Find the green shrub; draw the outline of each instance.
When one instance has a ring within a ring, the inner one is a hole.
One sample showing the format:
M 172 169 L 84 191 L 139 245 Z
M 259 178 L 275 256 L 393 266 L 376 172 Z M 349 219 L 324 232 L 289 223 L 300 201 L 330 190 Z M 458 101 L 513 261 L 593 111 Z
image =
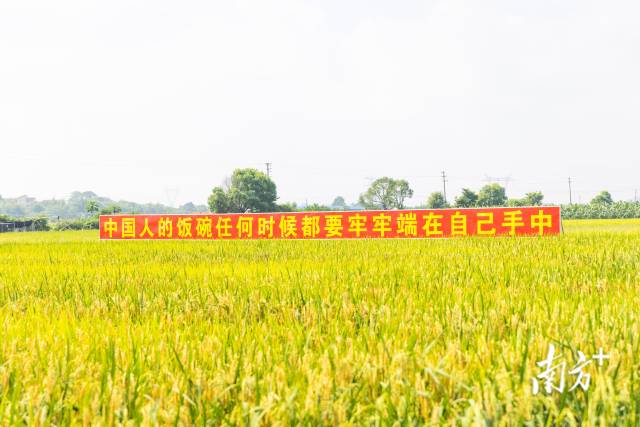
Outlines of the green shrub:
M 640 202 L 628 202 L 621 201 L 608 204 L 584 204 L 562 205 L 562 215 L 564 219 L 617 219 L 640 218 Z
M 99 221 L 98 217 L 91 217 L 93 218 L 85 219 L 63 220 L 53 223 L 51 228 L 56 231 L 79 230 L 95 230 L 99 229 Z

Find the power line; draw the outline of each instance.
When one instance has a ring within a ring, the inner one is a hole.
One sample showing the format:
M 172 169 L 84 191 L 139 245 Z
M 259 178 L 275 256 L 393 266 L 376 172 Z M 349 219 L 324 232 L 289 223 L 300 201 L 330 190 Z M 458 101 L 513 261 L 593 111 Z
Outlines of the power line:
M 164 189 L 167 202 L 168 206 L 173 207 L 175 207 L 175 202 L 179 194 L 179 190 L 180 189 L 176 188 L 165 187 L 165 189 Z
M 509 182 L 513 181 L 513 179 L 511 175 L 503 177 L 493 177 L 486 175 L 485 174 L 484 182 L 489 183 L 496 183 L 503 182 L 506 191 L 508 188 Z
M 443 183 L 443 195 L 445 204 L 447 203 L 446 186 L 447 179 L 445 171 L 442 171 L 441 175 Z

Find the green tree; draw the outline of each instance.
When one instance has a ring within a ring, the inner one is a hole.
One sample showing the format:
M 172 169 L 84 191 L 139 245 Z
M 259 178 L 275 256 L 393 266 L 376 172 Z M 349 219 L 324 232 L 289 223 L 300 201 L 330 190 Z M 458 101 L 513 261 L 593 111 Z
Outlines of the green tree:
M 289 203 L 285 203 L 276 205 L 276 209 L 275 212 L 294 212 L 298 211 L 297 203 L 293 202 L 287 202 Z
M 317 203 L 313 203 L 304 207 L 302 210 L 308 212 L 313 212 L 330 211 L 333 209 L 332 208 L 328 206 L 322 205 Z
M 94 200 L 87 200 L 85 204 L 85 211 L 91 215 L 94 215 L 98 213 L 100 209 L 99 206 L 98 202 Z
M 346 210 L 347 206 L 347 204 L 345 200 L 342 196 L 337 196 L 339 197 L 336 197 L 331 205 L 332 208 L 338 210 Z
M 179 207 L 178 210 L 181 213 L 189 214 L 202 212 L 205 211 L 201 209 L 192 202 L 187 202 Z
M 122 212 L 122 208 L 119 205 L 113 204 L 107 206 L 100 211 L 101 214 L 106 215 L 116 214 Z
M 512 207 L 538 206 L 541 206 L 544 198 L 543 194 L 540 192 L 530 192 L 525 194 L 525 197 L 521 199 L 509 199 L 507 202 L 507 206 Z
M 524 200 L 526 205 L 529 206 L 541 206 L 543 203 L 544 196 L 541 192 L 537 191 L 539 192 L 530 192 L 525 194 Z
M 212 192 L 208 199 L 208 205 L 211 212 L 220 213 L 226 213 L 230 212 L 230 202 L 225 192 L 222 187 L 215 187 Z
M 24 217 L 26 214 L 25 210 L 22 207 L 15 204 L 13 204 L 8 206 L 4 208 L 5 213 L 11 216 L 16 217 Z
M 448 203 L 446 201 L 442 192 L 432 192 L 427 201 L 427 208 L 434 209 L 440 209 L 449 207 Z
M 398 180 L 387 177 L 383 177 L 374 181 L 367 191 L 360 196 L 359 203 L 368 209 L 379 209 L 383 210 L 398 209 L 403 209 L 405 200 L 413 196 L 413 191 L 406 180 Z
M 464 188 L 461 195 L 455 199 L 455 206 L 462 208 L 468 208 L 475 207 L 477 203 L 478 199 L 478 195 L 470 189 Z
M 217 187 L 213 189 L 208 201 L 209 208 L 212 212 L 221 213 L 268 212 L 279 210 L 276 204 L 277 196 L 276 184 L 265 174 L 255 169 L 238 169 L 233 172 L 228 191 L 225 192 L 222 187 Z
M 73 191 L 69 197 L 66 203 L 69 216 L 83 216 L 84 213 L 87 212 L 87 202 L 92 201 L 92 200 L 96 201 L 98 197 L 96 193 L 89 191 L 82 192 L 78 191 Z
M 477 205 L 480 207 L 496 207 L 505 206 L 507 201 L 506 192 L 505 188 L 497 184 L 488 184 L 481 189 L 478 194 L 478 198 Z
M 527 206 L 526 199 L 522 198 L 524 199 L 508 199 L 507 204 L 508 207 L 522 207 Z
M 613 204 L 613 199 L 611 195 L 608 191 L 602 191 L 592 199 L 591 204 L 598 205 L 609 205 Z

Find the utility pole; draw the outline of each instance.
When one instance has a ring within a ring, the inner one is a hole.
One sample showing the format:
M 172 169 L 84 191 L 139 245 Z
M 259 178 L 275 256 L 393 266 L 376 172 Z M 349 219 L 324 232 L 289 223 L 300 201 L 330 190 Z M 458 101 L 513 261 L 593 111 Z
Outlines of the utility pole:
M 268 162 L 266 164 L 265 162 L 266 168 L 267 176 L 270 177 L 271 171 L 271 167 L 272 163 Z
M 634 200 L 637 204 L 638 200 L 638 189 L 635 189 L 634 192 Z
M 568 178 L 569 192 L 569 204 L 572 205 L 572 182 L 571 177 Z
M 447 183 L 446 175 L 445 171 L 442 171 L 442 174 L 441 174 L 443 182 L 443 195 L 445 204 L 447 203 L 446 188 L 446 181 Z

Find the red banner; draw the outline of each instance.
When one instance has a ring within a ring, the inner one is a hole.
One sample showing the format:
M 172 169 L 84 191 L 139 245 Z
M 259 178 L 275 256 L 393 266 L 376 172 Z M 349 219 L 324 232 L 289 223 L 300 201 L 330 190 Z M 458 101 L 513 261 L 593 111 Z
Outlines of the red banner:
M 512 208 L 445 209 L 427 210 L 366 211 L 313 212 L 291 213 L 162 215 L 108 215 L 100 217 L 100 239 L 113 240 L 165 240 L 172 239 L 217 240 L 242 239 L 347 239 L 370 238 L 440 238 L 474 236 L 537 236 L 558 235 L 561 231 L 561 216 L 559 207 L 520 207 Z

